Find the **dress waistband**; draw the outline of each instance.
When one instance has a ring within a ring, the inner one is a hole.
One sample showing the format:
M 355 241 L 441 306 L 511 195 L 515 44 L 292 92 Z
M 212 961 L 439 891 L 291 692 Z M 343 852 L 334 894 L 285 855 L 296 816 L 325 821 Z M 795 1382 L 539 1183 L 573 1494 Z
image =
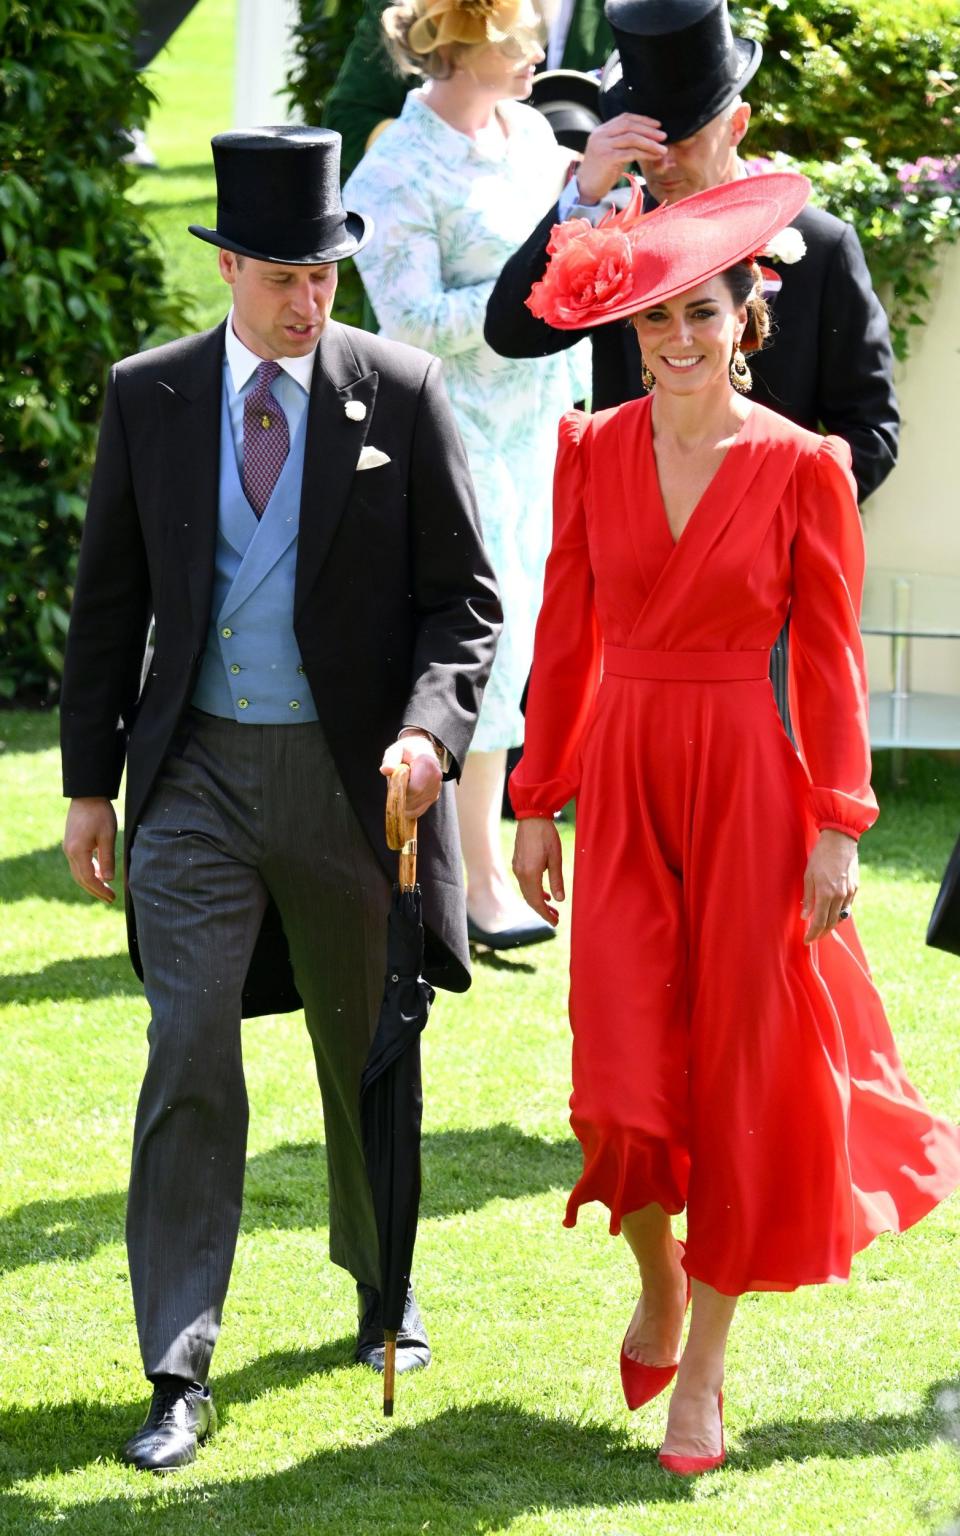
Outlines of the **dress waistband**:
M 655 651 L 606 645 L 603 654 L 604 673 L 628 678 L 671 681 L 732 681 L 763 680 L 769 676 L 770 653 L 762 650 L 716 651 Z

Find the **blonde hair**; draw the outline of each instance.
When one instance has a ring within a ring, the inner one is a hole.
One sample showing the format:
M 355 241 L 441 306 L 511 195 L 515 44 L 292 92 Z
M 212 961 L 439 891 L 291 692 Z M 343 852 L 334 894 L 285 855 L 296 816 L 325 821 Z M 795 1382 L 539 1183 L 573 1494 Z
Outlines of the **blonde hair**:
M 491 45 L 501 47 L 531 35 L 532 27 L 523 20 L 524 10 L 530 10 L 529 0 L 402 0 L 386 8 L 381 18 L 389 53 L 399 72 L 437 79 L 449 78 L 459 58 L 475 48 Z
M 409 36 L 411 29 L 420 18 L 420 8 L 416 0 L 402 0 L 402 3 L 389 5 L 384 11 L 381 19 L 387 50 L 396 69 L 401 75 L 413 75 L 421 78 L 448 79 L 453 72 L 454 62 L 463 45 L 451 45 L 425 53 L 416 52 L 410 45 Z

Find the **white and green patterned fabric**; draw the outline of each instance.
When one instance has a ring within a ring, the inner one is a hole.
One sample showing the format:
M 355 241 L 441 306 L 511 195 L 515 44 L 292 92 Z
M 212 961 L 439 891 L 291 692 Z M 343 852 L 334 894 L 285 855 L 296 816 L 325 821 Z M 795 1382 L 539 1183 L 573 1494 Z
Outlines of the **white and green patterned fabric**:
M 570 158 L 536 110 L 510 101 L 497 107 L 509 133 L 495 144 L 478 144 L 443 121 L 415 90 L 408 94 L 401 117 L 382 132 L 343 188 L 346 206 L 374 219 L 375 235 L 356 260 L 383 335 L 429 350 L 443 360 L 446 385 L 463 438 L 477 491 L 486 545 L 500 584 L 505 624 L 473 743 L 475 750 L 489 751 L 520 744 L 524 730 L 519 704 L 532 656 L 534 630 L 551 534 L 551 489 L 559 417 L 589 390 L 589 342 L 546 359 L 502 359 L 482 340 L 486 303 L 502 266 L 557 199 Z

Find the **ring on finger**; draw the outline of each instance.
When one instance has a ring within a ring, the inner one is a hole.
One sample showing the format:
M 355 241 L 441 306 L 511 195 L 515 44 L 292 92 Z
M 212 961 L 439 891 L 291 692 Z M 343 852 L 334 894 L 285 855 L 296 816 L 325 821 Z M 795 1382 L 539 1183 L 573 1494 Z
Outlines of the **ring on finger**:
M 840 922 L 848 919 L 851 915 L 851 908 L 849 905 L 845 905 L 840 908 L 837 921 Z

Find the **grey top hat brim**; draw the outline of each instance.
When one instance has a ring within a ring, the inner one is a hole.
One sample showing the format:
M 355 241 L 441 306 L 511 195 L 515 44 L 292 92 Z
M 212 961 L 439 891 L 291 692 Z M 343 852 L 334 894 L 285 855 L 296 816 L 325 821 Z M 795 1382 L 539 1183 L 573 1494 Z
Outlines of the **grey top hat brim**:
M 206 242 L 248 258 L 285 265 L 320 265 L 346 259 L 355 255 L 368 243 L 374 232 L 373 220 L 357 213 L 347 212 L 343 226 L 343 237 L 336 244 L 303 254 L 292 256 L 273 251 L 258 250 L 243 245 L 211 229 L 197 225 L 187 226 L 190 233 Z
M 756 73 L 762 59 L 762 48 L 757 41 L 734 37 L 734 47 L 742 67 L 735 79 L 726 78 L 714 93 L 706 98 L 701 96 L 683 117 L 678 131 L 669 135 L 668 142 L 675 142 L 692 136 L 721 112 L 741 93 Z M 606 62 L 600 84 L 599 106 L 602 117 L 606 122 L 623 112 L 644 110 L 632 103 L 623 79 L 618 54 L 614 53 Z
M 575 103 L 594 113 L 598 113 L 599 79 L 594 75 L 571 69 L 557 69 L 535 73 L 530 95 L 527 99 L 528 104 L 540 109 L 545 105 L 558 101 Z

